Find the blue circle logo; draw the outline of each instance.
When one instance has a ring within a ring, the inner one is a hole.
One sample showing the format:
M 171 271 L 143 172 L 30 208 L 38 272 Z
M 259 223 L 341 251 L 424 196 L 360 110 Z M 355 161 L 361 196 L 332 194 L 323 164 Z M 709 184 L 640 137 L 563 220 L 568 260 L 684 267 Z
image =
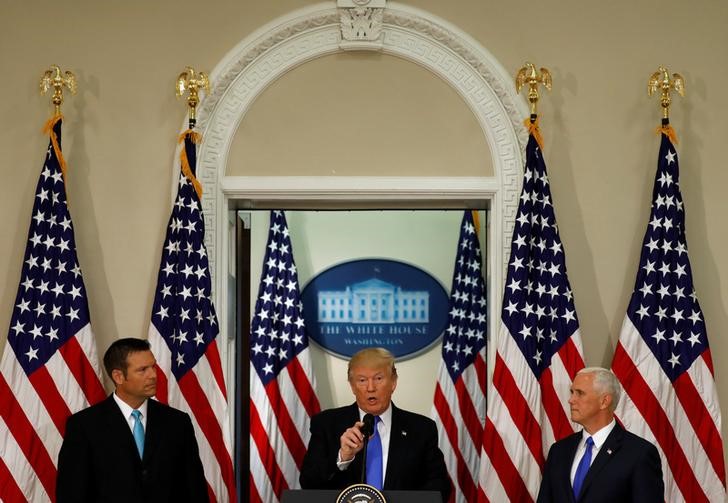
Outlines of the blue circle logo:
M 442 333 L 447 323 L 448 294 L 440 283 L 424 270 L 402 262 L 385 259 L 364 259 L 344 263 L 330 268 L 317 275 L 307 284 L 302 293 L 304 319 L 308 336 L 326 350 L 340 357 L 348 358 L 361 349 L 374 346 L 387 348 L 399 359 L 415 356 L 432 345 Z

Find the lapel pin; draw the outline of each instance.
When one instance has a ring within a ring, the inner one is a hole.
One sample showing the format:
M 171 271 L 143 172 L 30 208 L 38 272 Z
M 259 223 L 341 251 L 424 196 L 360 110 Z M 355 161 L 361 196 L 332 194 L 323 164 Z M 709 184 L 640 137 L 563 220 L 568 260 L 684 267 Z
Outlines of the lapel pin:
M 403 430 L 402 430 L 401 434 L 403 435 L 401 436 L 407 436 L 407 432 Z
M 607 454 L 610 455 L 612 454 L 612 450 L 611 449 L 607 449 Z

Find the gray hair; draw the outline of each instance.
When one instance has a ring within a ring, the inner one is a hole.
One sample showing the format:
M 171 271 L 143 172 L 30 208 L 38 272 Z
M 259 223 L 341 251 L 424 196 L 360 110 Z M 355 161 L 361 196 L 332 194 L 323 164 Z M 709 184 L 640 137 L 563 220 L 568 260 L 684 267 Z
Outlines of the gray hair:
M 612 396 L 611 410 L 615 410 L 620 400 L 622 388 L 619 381 L 612 371 L 601 367 L 586 367 L 577 372 L 577 375 L 584 374 L 594 374 L 594 378 L 593 385 L 596 391 L 603 394 L 608 394 Z

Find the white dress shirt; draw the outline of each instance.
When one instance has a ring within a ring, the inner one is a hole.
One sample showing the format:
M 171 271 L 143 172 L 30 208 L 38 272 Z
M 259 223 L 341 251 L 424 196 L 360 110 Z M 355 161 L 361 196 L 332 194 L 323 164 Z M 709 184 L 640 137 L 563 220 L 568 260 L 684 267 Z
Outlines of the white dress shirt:
M 113 393 L 113 398 L 120 409 L 133 435 L 133 429 L 135 420 L 132 414 L 134 409 L 115 394 L 117 393 Z M 148 400 L 145 400 L 141 406 L 137 410 L 141 411 L 141 421 L 146 433 L 147 418 Z
M 377 424 L 377 430 L 380 437 L 382 448 L 382 462 L 383 484 L 386 477 L 386 473 L 388 458 L 388 449 L 391 435 L 392 417 L 392 405 L 390 401 L 388 408 L 379 416 L 380 420 Z M 348 468 L 355 458 L 347 461 L 341 461 L 341 451 L 339 450 L 337 462 L 337 467 L 342 471 Z M 362 421 L 366 412 L 359 408 L 359 420 Z
M 577 468 L 586 450 L 586 439 L 590 436 L 593 440 L 594 444 L 592 448 L 591 464 L 593 462 L 607 438 L 617 423 L 613 418 L 610 423 L 591 435 L 586 430 L 582 430 L 582 437 L 577 448 L 571 468 L 570 479 L 573 487 L 573 484 Z

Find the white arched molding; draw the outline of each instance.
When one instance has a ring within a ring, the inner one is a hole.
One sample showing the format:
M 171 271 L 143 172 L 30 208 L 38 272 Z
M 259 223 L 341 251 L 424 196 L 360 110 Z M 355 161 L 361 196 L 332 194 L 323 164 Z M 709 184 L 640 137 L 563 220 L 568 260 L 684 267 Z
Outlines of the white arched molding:
M 529 114 L 525 103 L 515 92 L 512 79 L 493 56 L 474 39 L 451 24 L 427 12 L 389 1 L 381 13 L 381 32 L 376 43 L 353 44 L 342 39 L 341 13 L 334 2 L 325 2 L 295 11 L 262 27 L 232 49 L 211 73 L 212 89 L 198 109 L 198 128 L 205 138 L 199 150 L 197 173 L 204 187 L 203 208 L 206 221 L 206 238 L 213 277 L 214 298 L 221 324 L 221 334 L 230 340 L 225 321 L 230 307 L 225 273 L 229 268 L 228 201 L 244 199 L 286 200 L 395 201 L 420 200 L 488 200 L 490 208 L 488 263 L 491 330 L 497 328 L 511 235 L 518 203 L 525 144 L 528 136 L 521 122 Z M 451 177 L 422 178 L 416 177 L 225 177 L 230 146 L 239 124 L 257 97 L 272 83 L 290 70 L 314 58 L 353 49 L 376 50 L 408 60 L 431 71 L 458 92 L 480 124 L 491 153 L 494 175 L 475 178 Z M 225 342 L 221 341 L 222 350 L 231 361 Z

